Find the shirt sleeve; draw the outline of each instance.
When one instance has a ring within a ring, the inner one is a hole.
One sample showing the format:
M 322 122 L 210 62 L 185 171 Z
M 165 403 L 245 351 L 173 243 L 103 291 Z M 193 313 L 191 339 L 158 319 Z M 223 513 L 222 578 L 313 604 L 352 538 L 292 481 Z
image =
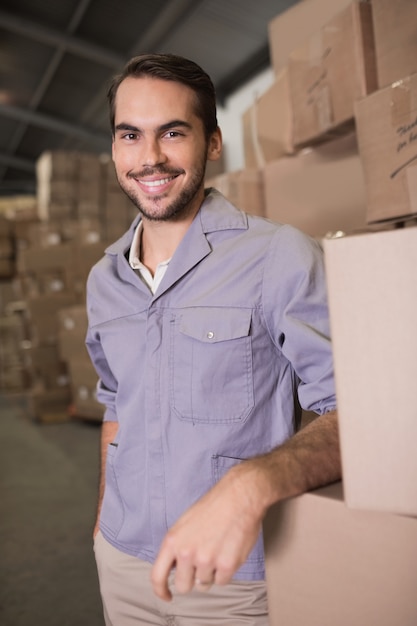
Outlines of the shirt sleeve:
M 85 343 L 91 360 L 99 378 L 96 389 L 96 394 L 97 400 L 105 406 L 103 421 L 118 421 L 116 409 L 116 403 L 117 381 L 112 372 L 109 366 L 101 344 L 99 331 L 92 329 L 89 322 Z M 87 311 L 90 320 L 91 304 L 91 298 L 87 297 Z
M 282 226 L 277 232 L 271 244 L 264 273 L 263 292 L 263 306 L 266 323 L 273 341 L 291 364 L 299 381 L 298 392 L 299 402 L 303 409 L 322 414 L 336 408 L 333 362 L 323 253 L 319 243 L 291 226 Z

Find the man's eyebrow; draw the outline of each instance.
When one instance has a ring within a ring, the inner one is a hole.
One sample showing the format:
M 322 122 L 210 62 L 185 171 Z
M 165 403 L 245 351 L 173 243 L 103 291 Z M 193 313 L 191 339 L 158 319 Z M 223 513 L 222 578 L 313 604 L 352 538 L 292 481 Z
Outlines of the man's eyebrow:
M 173 128 L 183 127 L 184 128 L 191 129 L 192 125 L 189 123 L 183 120 L 173 120 L 169 122 L 160 126 L 158 130 L 163 131 L 169 130 Z
M 191 124 L 183 120 L 172 120 L 158 127 L 157 129 L 160 133 L 171 129 L 180 127 L 188 129 L 192 128 Z M 141 133 L 141 129 L 133 125 L 126 123 L 122 123 L 115 125 L 115 131 L 128 131 L 137 133 Z
M 115 126 L 115 128 L 116 131 L 123 131 L 140 132 L 140 129 L 132 125 L 125 123 L 121 123 Z

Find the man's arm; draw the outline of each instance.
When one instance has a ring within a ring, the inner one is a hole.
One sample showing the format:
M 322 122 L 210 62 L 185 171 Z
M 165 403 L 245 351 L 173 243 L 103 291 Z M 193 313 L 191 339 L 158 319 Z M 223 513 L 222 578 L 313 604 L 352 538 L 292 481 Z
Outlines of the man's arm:
M 99 522 L 102 503 L 104 494 L 105 484 L 106 461 L 108 445 L 114 440 L 118 430 L 118 422 L 110 421 L 106 421 L 102 425 L 101 430 L 100 459 L 99 495 L 96 521 L 93 532 L 93 537 L 95 537 L 99 529 Z
M 175 566 L 175 587 L 181 594 L 190 591 L 197 581 L 202 581 L 201 589 L 209 589 L 212 584 L 226 584 L 245 561 L 258 538 L 264 516 L 271 505 L 286 498 L 293 497 L 341 478 L 341 464 L 336 410 L 316 419 L 282 445 L 271 452 L 243 462 L 235 466 L 204 496 L 181 516 L 165 537 L 152 571 L 152 582 L 155 593 L 164 600 L 171 600 L 171 594 L 167 581 L 171 569 Z

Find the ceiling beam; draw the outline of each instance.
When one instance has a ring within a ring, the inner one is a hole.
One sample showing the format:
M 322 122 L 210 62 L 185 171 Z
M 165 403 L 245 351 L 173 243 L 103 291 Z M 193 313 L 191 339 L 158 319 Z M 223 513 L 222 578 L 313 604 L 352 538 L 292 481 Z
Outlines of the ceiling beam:
M 92 142 L 99 148 L 109 151 L 111 138 L 109 134 L 94 131 L 91 129 L 75 124 L 29 109 L 0 103 L 0 115 L 21 122 L 50 130 L 62 135 L 75 135 L 77 138 Z
M 182 22 L 183 22 L 202 4 L 203 0 L 175 0 L 175 2 L 167 2 L 165 7 L 152 22 L 144 35 L 142 35 L 132 47 L 130 51 L 130 57 L 145 52 L 157 52 L 166 39 L 178 26 Z
M 100 46 L 88 42 L 59 31 L 46 27 L 42 25 L 20 17 L 4 10 L 0 10 L 0 27 L 12 32 L 32 39 L 44 44 L 59 48 L 63 48 L 77 56 L 90 60 L 107 67 L 119 69 L 126 61 L 125 57 Z
M 35 162 L 30 160 L 19 157 L 14 156 L 0 151 L 0 164 L 5 165 L 11 167 L 15 169 L 29 172 L 33 174 L 35 171 Z

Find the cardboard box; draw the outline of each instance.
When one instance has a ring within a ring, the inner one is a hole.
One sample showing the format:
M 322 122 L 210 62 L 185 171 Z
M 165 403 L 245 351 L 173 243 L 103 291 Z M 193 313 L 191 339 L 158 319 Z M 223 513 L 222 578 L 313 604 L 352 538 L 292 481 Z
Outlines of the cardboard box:
M 245 169 L 223 174 L 205 182 L 206 186 L 210 186 L 214 187 L 219 191 L 233 204 L 240 209 L 254 215 L 264 216 L 264 202 L 263 181 L 262 172 L 257 169 Z
M 377 85 L 371 11 L 369 4 L 355 0 L 350 5 L 328 22 L 304 43 L 291 53 L 288 63 L 288 74 L 289 90 L 292 109 L 292 132 L 294 145 L 300 147 L 313 144 L 327 139 L 330 137 L 353 129 L 355 100 L 361 98 L 374 91 Z
M 318 31 L 335 15 L 350 4 L 351 0 L 303 0 L 295 3 L 288 9 L 280 13 L 268 23 L 268 33 L 271 61 L 275 73 L 279 73 L 287 64 L 288 58 L 292 51 L 302 44 L 311 36 Z
M 414 288 L 417 264 L 417 226 L 412 227 L 324 240 L 331 328 L 333 348 L 344 482 L 346 502 L 350 508 L 371 509 L 417 516 L 417 456 L 416 451 L 417 429 L 415 393 L 417 369 L 417 295 Z
M 275 79 L 273 83 L 263 94 L 259 96 L 253 104 L 242 116 L 242 122 L 244 153 L 245 167 L 249 169 L 254 168 L 261 168 L 267 163 L 294 152 L 292 141 L 292 123 L 287 71 L 285 68 Z
M 377 66 L 378 85 L 381 89 L 407 76 L 417 72 L 417 5 L 416 0 L 372 0 L 372 8 Z
M 0 278 L 3 279 L 9 279 L 15 277 L 16 267 L 14 260 L 10 259 L 0 259 Z
M 344 503 L 341 482 L 280 503 L 271 508 L 265 519 L 264 530 L 266 557 L 266 575 L 270 620 L 270 626 L 395 626 L 415 626 L 417 619 L 416 583 L 417 577 L 417 519 L 383 513 L 348 510 Z
M 72 403 L 71 412 L 74 417 L 93 419 L 101 422 L 104 414 L 104 406 L 96 400 L 96 389 L 98 380 L 98 376 L 87 354 L 84 358 L 80 357 L 72 359 L 69 363 L 71 385 Z
M 36 172 L 38 181 L 65 180 L 75 179 L 78 172 L 78 165 L 77 152 L 73 151 L 57 150 L 53 150 L 51 151 L 44 151 L 39 157 L 36 163 Z
M 13 229 L 12 228 L 12 224 L 10 220 L 5 217 L 5 216 L 0 214 L 0 237 L 3 238 L 3 237 L 8 238 L 12 236 Z
M 13 259 L 15 250 L 14 243 L 11 237 L 5 236 L 0 235 L 0 259 Z
M 77 303 L 75 294 L 71 293 L 61 293 L 52 295 L 42 295 L 27 299 L 27 309 L 31 325 L 32 339 L 36 341 L 40 344 L 45 343 L 57 343 L 59 326 L 57 314 L 60 309 L 68 307 Z
M 56 344 L 44 344 L 42 345 L 32 345 L 28 351 L 29 369 L 32 381 L 40 381 L 45 389 L 53 389 L 69 386 L 69 377 L 68 368 L 61 358 Z
M 330 231 L 341 231 L 362 230 L 366 225 L 366 205 L 365 188 L 362 167 L 357 147 L 355 133 L 348 136 L 340 138 L 314 148 L 304 150 L 292 157 L 284 157 L 266 165 L 264 171 L 265 213 L 266 217 L 278 222 L 291 224 L 313 237 L 321 237 Z
M 355 115 L 359 150 L 365 175 L 367 199 L 367 222 L 372 223 L 387 220 L 397 220 L 417 213 L 417 73 L 410 76 L 355 103 Z
M 79 152 L 77 156 L 77 168 L 78 178 L 82 186 L 86 183 L 92 185 L 95 181 L 99 186 L 102 176 L 102 165 L 100 155 L 93 153 L 83 152 Z
M 71 395 L 69 386 L 46 390 L 41 386 L 36 386 L 31 388 L 29 395 L 29 409 L 32 419 L 44 423 L 59 423 L 69 421 L 70 417 L 69 408 L 71 399 Z
M 58 347 L 61 358 L 67 362 L 77 358 L 85 357 L 87 353 L 85 344 L 85 340 L 88 326 L 87 314 L 85 305 L 75 305 L 58 311 Z

